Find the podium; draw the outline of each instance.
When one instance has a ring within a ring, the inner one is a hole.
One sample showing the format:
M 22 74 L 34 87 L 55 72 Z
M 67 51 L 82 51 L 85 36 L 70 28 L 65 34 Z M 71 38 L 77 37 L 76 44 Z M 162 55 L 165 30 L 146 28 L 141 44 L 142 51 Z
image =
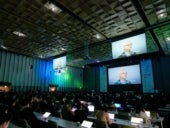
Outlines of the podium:
M 7 82 L 0 82 L 0 92 L 7 92 L 11 91 L 11 83 Z
M 58 85 L 53 84 L 49 84 L 48 90 L 50 91 L 48 92 L 57 92 L 58 90 Z

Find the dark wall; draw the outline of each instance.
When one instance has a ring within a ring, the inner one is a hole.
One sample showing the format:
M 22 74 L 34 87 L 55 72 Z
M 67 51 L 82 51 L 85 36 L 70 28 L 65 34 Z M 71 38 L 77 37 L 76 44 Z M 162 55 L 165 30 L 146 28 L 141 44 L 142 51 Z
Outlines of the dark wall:
M 155 89 L 161 92 L 169 92 L 170 94 L 170 56 L 163 56 L 161 57 L 153 57 L 152 59 L 153 69 L 154 85 L 154 89 Z M 100 70 L 97 65 L 95 68 L 95 66 L 93 67 L 85 68 L 84 71 L 84 88 L 89 91 L 94 90 L 99 91 L 100 89 Z M 109 92 L 109 87 L 108 90 Z
M 98 92 L 100 89 L 100 71 L 99 67 L 86 67 L 84 70 L 84 85 L 83 89 L 86 91 L 93 91 Z
M 122 85 L 116 85 L 112 86 L 108 86 L 108 92 L 117 92 L 128 91 L 132 91 L 140 93 L 144 91 L 142 91 L 142 86 L 140 85 L 124 85 L 126 86 Z
M 7 82 L 11 83 L 11 86 L 12 90 L 20 91 L 20 90 L 24 91 L 33 90 L 46 90 L 47 85 L 45 82 L 45 73 L 46 61 L 44 60 L 34 58 L 26 56 L 16 54 L 4 51 L 0 51 L 0 81 L 3 82 Z
M 159 91 L 168 92 L 170 93 L 170 56 L 165 56 L 163 57 L 158 57 L 153 59 L 153 72 L 154 76 L 155 88 L 156 89 Z

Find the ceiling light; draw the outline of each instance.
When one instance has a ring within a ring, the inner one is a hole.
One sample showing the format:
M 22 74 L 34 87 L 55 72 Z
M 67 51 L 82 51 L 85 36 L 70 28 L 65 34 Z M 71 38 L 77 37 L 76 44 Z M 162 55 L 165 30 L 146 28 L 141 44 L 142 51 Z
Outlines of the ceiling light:
M 163 17 L 164 15 L 165 14 L 160 14 L 160 17 Z
M 100 63 L 100 60 L 95 61 L 98 63 Z
M 158 19 L 162 19 L 167 17 L 167 14 L 165 13 L 160 13 L 162 14 L 158 14 Z
M 46 8 L 54 12 L 55 13 L 59 14 L 59 13 L 63 11 L 58 7 L 52 3 L 47 2 L 44 6 Z
M 8 49 L 6 46 L 2 45 L 0 47 L 4 49 Z
M 170 37 L 166 37 L 166 41 L 169 42 L 170 41 Z
M 95 38 L 100 39 L 102 37 L 98 34 L 94 35 Z
M 0 41 L 0 47 L 3 49 L 8 49 L 4 44 L 3 40 L 1 38 Z
M 66 49 L 61 47 L 60 50 L 65 51 Z
M 43 55 L 38 56 L 41 58 L 43 58 Z
M 26 37 L 26 35 L 25 34 L 18 31 L 15 31 L 12 33 L 20 37 Z
M 99 39 L 100 37 L 99 33 L 98 35 L 97 33 L 96 38 Z

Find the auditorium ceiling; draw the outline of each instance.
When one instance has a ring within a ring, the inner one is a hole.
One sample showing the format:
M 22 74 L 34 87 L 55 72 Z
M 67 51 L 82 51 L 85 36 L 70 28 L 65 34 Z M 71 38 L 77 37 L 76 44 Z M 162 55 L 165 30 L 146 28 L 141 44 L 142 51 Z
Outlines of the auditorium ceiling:
M 48 0 L 0 0 L 0 49 L 3 50 L 20 54 L 37 58 L 44 59 L 54 58 L 66 54 L 67 56 L 67 65 L 82 67 L 86 64 L 95 63 L 99 63 L 105 61 L 112 60 L 112 52 L 111 43 L 118 40 L 144 32 L 146 33 L 147 53 L 158 52 L 163 55 L 169 55 L 170 49 L 170 4 L 169 0 Z

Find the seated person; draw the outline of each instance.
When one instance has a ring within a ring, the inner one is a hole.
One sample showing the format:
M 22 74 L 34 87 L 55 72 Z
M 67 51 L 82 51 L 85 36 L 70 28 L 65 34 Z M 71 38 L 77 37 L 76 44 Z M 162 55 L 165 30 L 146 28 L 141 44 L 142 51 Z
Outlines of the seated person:
M 77 121 L 81 123 L 84 122 L 82 121 L 87 119 L 88 110 L 87 106 L 84 105 L 86 104 L 83 104 L 79 102 L 78 101 L 76 108 L 77 106 L 77 110 L 75 110 L 75 117 L 76 121 Z
M 8 126 L 10 122 L 11 118 L 11 114 L 8 113 L 8 109 L 7 106 L 6 106 L 2 104 L 0 104 L 0 128 L 8 128 Z
M 8 128 L 9 122 L 10 124 L 11 117 L 9 113 L 1 112 L 0 113 L 0 128 Z
M 97 120 L 97 121 L 101 121 L 105 123 L 106 127 L 107 128 L 116 128 L 116 126 L 113 122 L 109 117 L 108 112 L 107 114 L 108 109 L 107 111 L 107 106 L 105 105 L 103 105 L 100 110 L 98 110 L 96 114 Z
M 46 122 L 45 122 L 38 120 L 34 114 L 32 109 L 29 104 L 30 104 L 30 100 L 25 98 L 21 98 L 23 99 L 20 99 L 21 108 L 20 113 L 20 117 L 25 120 L 26 120 L 26 121 L 31 128 L 46 128 L 48 127 Z
M 164 120 L 163 121 L 163 127 L 165 128 L 169 128 L 170 124 L 170 113 L 166 115 Z
M 141 107 L 140 109 L 139 116 L 144 119 L 145 122 L 147 123 L 151 123 L 151 118 L 147 116 L 146 112 L 145 111 L 144 107 Z
M 63 119 L 71 121 L 75 121 L 75 114 L 76 113 L 72 112 L 71 107 L 69 104 L 70 103 L 66 101 L 62 108 L 61 113 Z

